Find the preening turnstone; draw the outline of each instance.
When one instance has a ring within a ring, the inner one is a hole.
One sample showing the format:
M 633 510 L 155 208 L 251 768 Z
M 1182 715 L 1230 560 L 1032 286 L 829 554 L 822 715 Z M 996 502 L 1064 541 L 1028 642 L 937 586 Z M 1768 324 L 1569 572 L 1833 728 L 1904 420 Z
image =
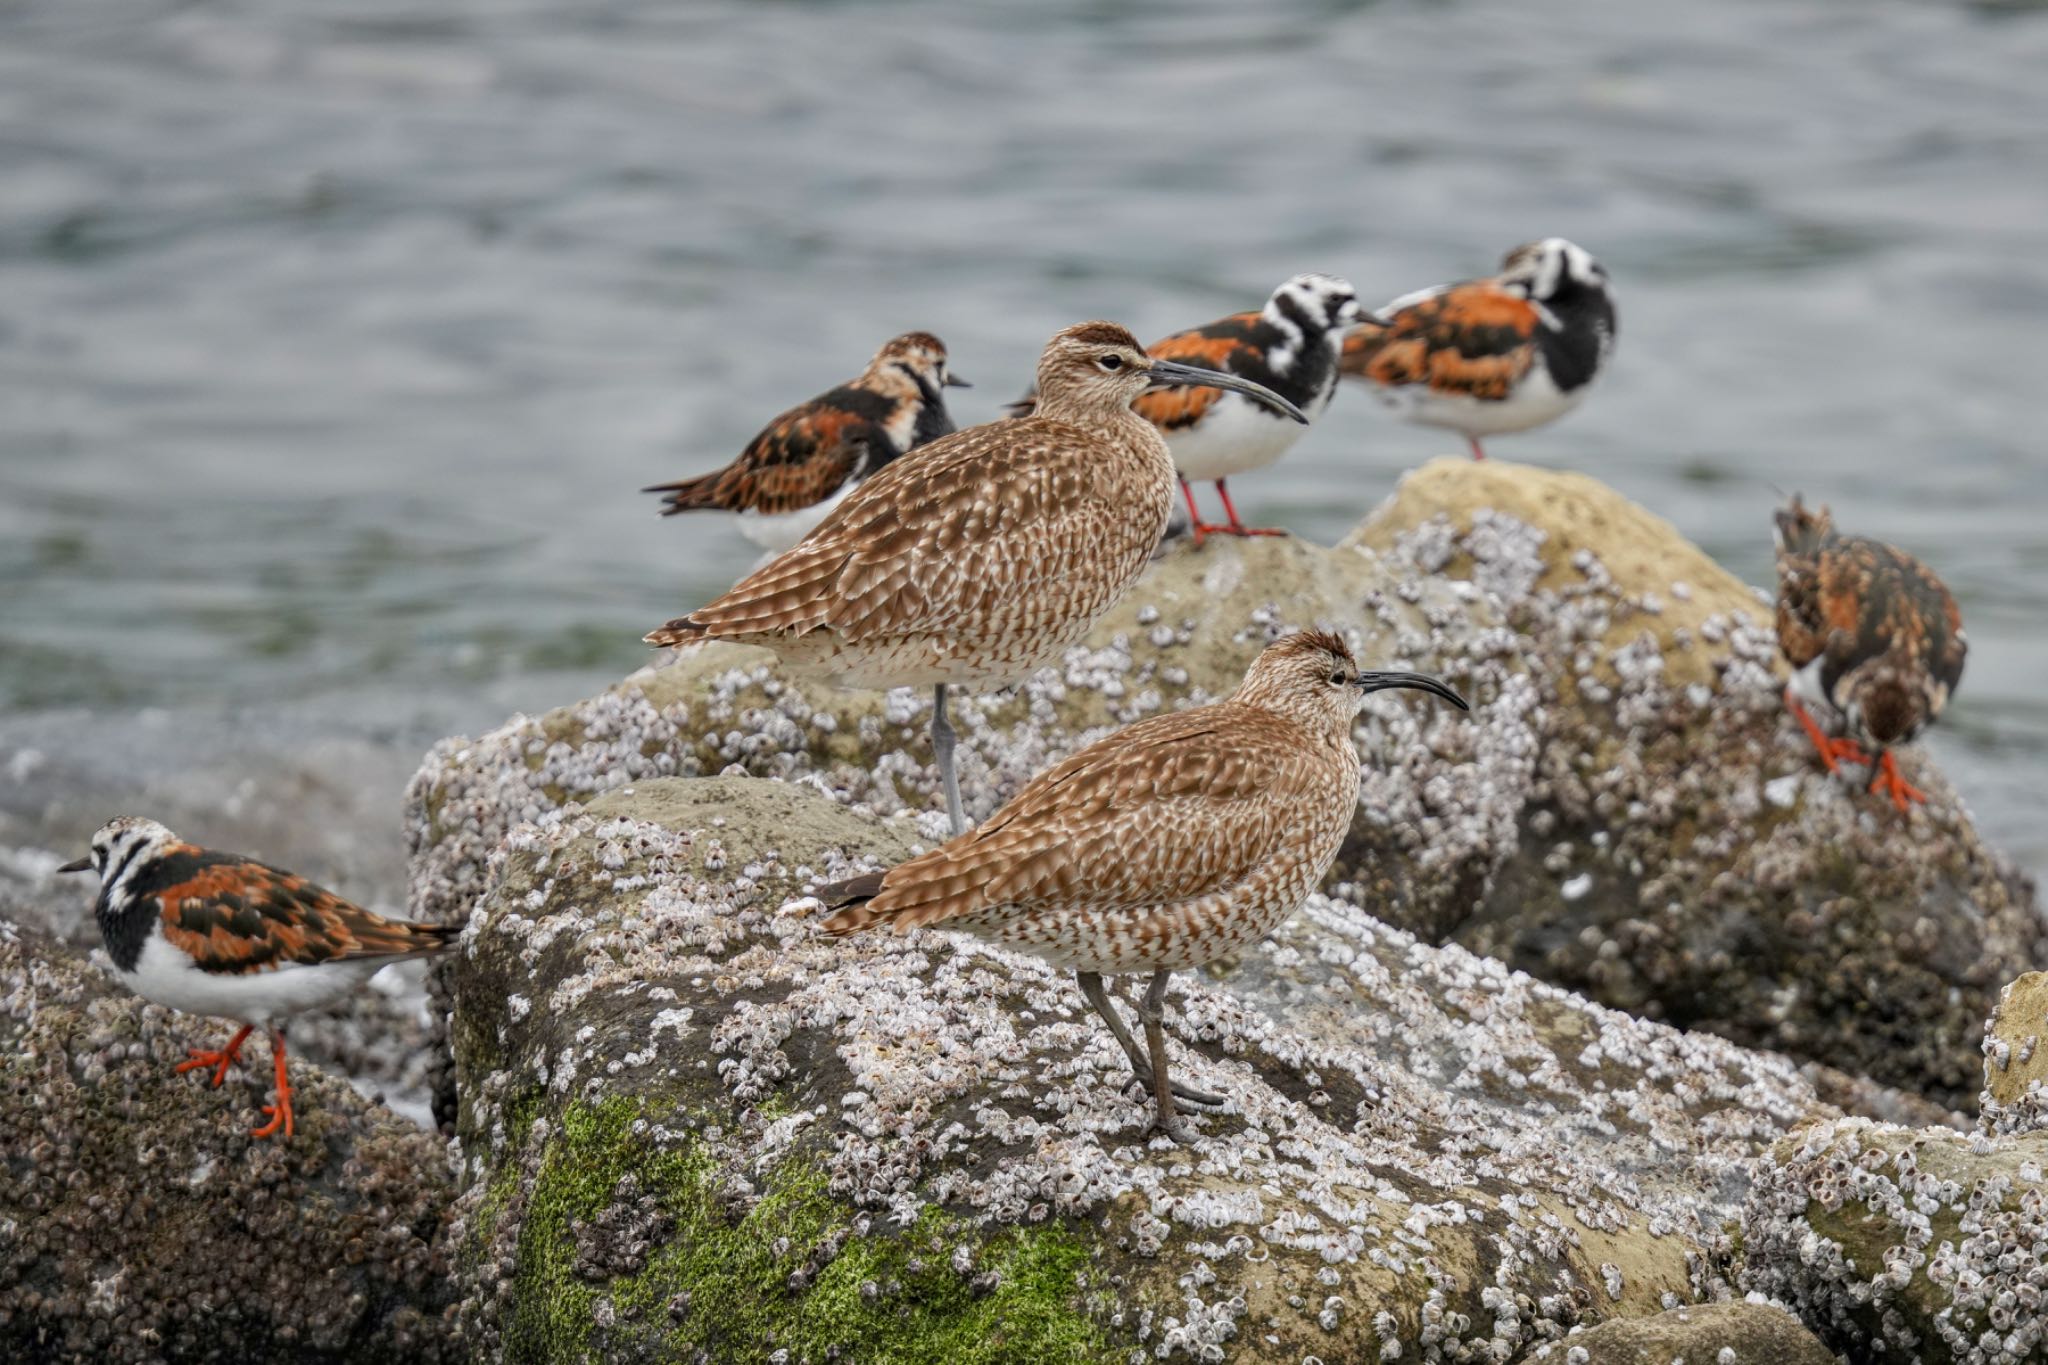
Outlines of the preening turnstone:
M 1901 812 L 1926 796 L 1900 776 L 1892 749 L 1913 739 L 1939 716 L 1961 676 L 1967 643 L 1955 599 L 1920 560 L 1877 540 L 1836 534 L 1826 506 L 1810 512 L 1797 496 L 1775 515 L 1778 581 L 1777 628 L 1782 650 L 1795 672 L 1784 699 L 1832 774 L 1842 761 L 1873 766 L 1871 789 L 1883 788 Z M 1825 705 L 1841 718 L 1844 736 L 1827 736 L 1802 702 Z
M 1529 429 L 1556 419 L 1577 406 L 1607 361 L 1616 337 L 1616 316 L 1605 269 L 1578 245 L 1554 236 L 1510 250 L 1497 276 L 1423 290 L 1395 300 L 1380 310 L 1387 319 L 1352 333 L 1344 342 L 1340 370 L 1371 385 L 1383 403 L 1409 422 L 1455 430 L 1467 437 L 1474 458 L 1485 458 L 1479 437 Z
M 343 1000 L 389 962 L 442 950 L 460 928 L 392 920 L 365 910 L 293 874 L 252 860 L 187 844 L 156 821 L 130 816 L 114 819 L 93 834 L 90 854 L 59 869 L 64 872 L 96 871 L 101 880 L 96 916 L 117 974 L 136 994 L 174 1009 L 237 1020 L 242 1026 L 222 1050 L 196 1050 L 175 1071 L 214 1067 L 213 1084 L 219 1087 L 251 1031 L 263 1027 L 271 1036 L 277 1101 L 262 1110 L 271 1120 L 252 1135 L 294 1134 L 294 1120 L 287 1068 L 284 1020 Z
M 791 547 L 821 521 L 851 489 L 901 454 L 955 430 L 943 399 L 943 388 L 969 386 L 950 372 L 945 346 L 930 333 L 914 332 L 891 339 L 876 354 L 860 376 L 778 416 L 754 438 L 736 460 L 716 473 L 642 489 L 665 494 L 663 516 L 699 509 L 717 509 L 736 514 L 738 529 L 757 545 L 776 554 Z
M 1283 397 L 1312 419 L 1326 408 L 1335 390 L 1339 352 L 1345 332 L 1375 317 L 1361 309 L 1351 284 L 1333 276 L 1305 272 L 1281 284 L 1260 311 L 1234 314 L 1163 339 L 1148 348 L 1148 355 L 1204 370 L 1235 374 Z M 1245 527 L 1228 492 L 1226 478 L 1273 464 L 1299 439 L 1303 429 L 1254 399 L 1207 383 L 1142 393 L 1133 406 L 1162 432 L 1175 463 L 1197 546 L 1212 531 L 1244 536 L 1285 534 L 1279 530 Z M 1222 526 L 1202 522 L 1190 481 L 1215 481 L 1227 520 Z M 1033 396 L 1010 406 L 1013 413 L 1029 413 Z
M 646 635 L 657 646 L 720 638 L 772 648 L 793 672 L 848 687 L 934 686 L 932 742 L 955 832 L 964 829 L 946 701 L 948 685 L 1007 684 L 1060 657 L 1139 577 L 1161 537 L 1172 504 L 1175 473 L 1159 431 L 1131 410 L 1131 401 L 1148 387 L 1199 382 L 1253 395 L 1303 423 L 1308 419 L 1285 400 L 1236 375 L 1219 376 L 1148 356 L 1120 325 L 1091 321 L 1053 336 L 1038 362 L 1038 409 L 1032 416 L 969 428 L 894 462 L 855 489 L 828 522 L 713 602 Z
M 1144 719 L 1098 741 L 1037 777 L 979 828 L 890 870 L 823 887 L 818 894 L 835 912 L 824 923 L 825 932 L 842 936 L 883 923 L 900 933 L 926 924 L 961 930 L 1074 970 L 1079 989 L 1103 1018 L 1156 1102 L 1157 1126 L 1178 1136 L 1174 1097 L 1213 1105 L 1219 1097 L 1180 1087 L 1169 1078 L 1161 1017 L 1169 974 L 1232 954 L 1270 934 L 1318 886 L 1351 826 L 1358 803 L 1359 761 L 1350 733 L 1367 693 L 1391 688 L 1425 689 L 1465 709 L 1466 703 L 1441 681 L 1420 674 L 1361 671 L 1341 637 L 1312 630 L 1275 641 L 1256 658 L 1239 689 L 1224 702 Z M 1103 991 L 1103 973 L 1152 972 L 1141 1009 L 1148 1047 L 1141 1051 Z

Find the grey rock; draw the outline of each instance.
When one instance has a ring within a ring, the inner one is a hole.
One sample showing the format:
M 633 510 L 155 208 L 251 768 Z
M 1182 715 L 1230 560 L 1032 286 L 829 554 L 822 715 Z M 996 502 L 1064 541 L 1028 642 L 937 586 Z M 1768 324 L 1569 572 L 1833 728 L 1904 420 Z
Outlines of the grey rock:
M 6 1069 L 0 1104 L 0 1356 L 11 1360 L 120 1362 L 266 1360 L 427 1362 L 458 1359 L 444 1313 L 449 1301 L 443 1237 L 452 1188 L 445 1144 L 301 1060 L 292 1065 L 298 1135 L 289 1141 L 251 1139 L 269 1078 L 267 1046 L 253 1039 L 227 1085 L 214 1090 L 201 1074 L 173 1075 L 188 1046 L 220 1045 L 227 1026 L 148 1005 L 38 931 L 0 922 L 0 1053 Z
M 1614 1320 L 1572 1335 L 1563 1343 L 1547 1343 L 1524 1358 L 1529 1363 L 1592 1365 L 1834 1365 L 1836 1358 L 1796 1318 L 1782 1308 L 1763 1303 L 1735 1302 L 1690 1306 L 1643 1318 Z
M 1149 1103 L 1065 974 L 942 932 L 826 940 L 805 887 L 903 856 L 928 838 L 915 819 L 858 813 L 801 783 L 647 778 L 513 829 L 481 871 L 486 892 L 452 963 L 463 1163 L 454 1252 L 463 1337 L 485 1358 L 853 1360 L 910 1350 L 946 1360 L 1122 1360 L 1133 1350 L 1239 1361 L 1426 1358 L 1503 1360 L 1579 1325 L 1727 1295 L 1731 1223 L 1757 1153 L 1824 1107 L 1788 1060 L 1628 1018 L 1453 947 L 1433 947 L 1322 895 L 1222 983 L 1195 975 L 1170 996 L 1169 1029 L 1189 1082 L 1231 1096 L 1227 1112 L 1194 1117 L 1199 1140 L 1185 1149 L 1148 1135 Z M 477 770 L 501 763 L 514 786 L 531 755 L 510 740 L 469 755 Z
M 1822 1121 L 1782 1139 L 1760 1166 L 1742 1217 L 1743 1262 L 1740 1285 L 1786 1303 L 1832 1348 L 1855 1360 L 1941 1360 L 1977 1364 L 2048 1359 L 2048 1183 L 2048 1132 L 2002 1135 L 1898 1127 L 1858 1118 Z

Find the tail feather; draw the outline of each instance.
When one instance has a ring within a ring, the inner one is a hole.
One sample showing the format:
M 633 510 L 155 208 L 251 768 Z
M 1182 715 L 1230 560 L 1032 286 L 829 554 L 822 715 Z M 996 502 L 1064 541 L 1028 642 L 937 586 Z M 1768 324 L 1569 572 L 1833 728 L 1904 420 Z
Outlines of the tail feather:
M 870 911 L 867 904 L 882 892 L 886 872 L 879 871 L 867 873 L 842 881 L 821 886 L 815 893 L 833 913 L 821 924 L 824 932 L 835 937 L 841 937 L 869 927 L 881 917 Z
M 644 487 L 641 492 L 666 494 L 661 515 L 670 516 L 691 510 L 725 508 L 725 500 L 721 486 L 725 470 L 708 475 Z
M 681 646 L 707 637 L 706 628 L 694 621 L 690 616 L 672 619 L 643 636 L 644 643 L 659 646 Z

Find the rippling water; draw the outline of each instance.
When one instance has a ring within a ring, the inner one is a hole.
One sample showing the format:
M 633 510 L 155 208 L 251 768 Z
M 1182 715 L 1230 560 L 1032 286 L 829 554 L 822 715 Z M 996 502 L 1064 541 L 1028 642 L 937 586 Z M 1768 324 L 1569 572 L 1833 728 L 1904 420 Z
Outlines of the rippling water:
M 1585 409 L 1549 430 L 1496 443 L 1499 456 L 1586 469 L 1661 511 L 1753 582 L 1767 578 L 1772 484 L 1832 501 L 1840 522 L 1921 552 L 1961 596 L 1973 648 L 1959 703 L 1933 741 L 1987 828 L 2033 867 L 2048 866 L 2041 761 L 2048 744 L 2048 472 L 2038 418 L 2048 296 L 2048 17 L 2040 9 L 1834 0 L 1672 5 L 1475 3 L 881 4 L 186 3 L 40 0 L 0 12 L 0 739 L 103 781 L 189 763 L 194 734 L 265 745 L 336 730 L 400 747 L 584 694 L 640 662 L 639 632 L 727 582 L 753 552 L 723 527 L 658 519 L 638 485 L 712 467 L 775 411 L 853 372 L 880 338 L 916 326 L 939 332 L 976 388 L 955 407 L 962 424 L 994 415 L 1056 326 L 1111 315 L 1148 337 L 1255 303 L 1282 276 L 1309 267 L 1346 274 L 1370 297 L 1487 270 L 1508 244 L 1554 232 L 1586 243 L 1613 271 L 1622 318 L 1618 360 Z M 1352 393 L 1276 468 L 1237 489 L 1248 515 L 1334 539 L 1445 439 L 1387 421 Z

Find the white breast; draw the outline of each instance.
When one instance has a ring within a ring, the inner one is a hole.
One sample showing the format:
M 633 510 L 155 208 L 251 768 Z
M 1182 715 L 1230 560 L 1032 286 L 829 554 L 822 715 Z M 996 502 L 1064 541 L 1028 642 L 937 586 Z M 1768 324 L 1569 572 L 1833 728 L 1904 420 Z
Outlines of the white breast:
M 389 961 L 375 958 L 307 965 L 291 964 L 245 974 L 207 973 L 196 966 L 188 955 L 173 946 L 158 932 L 147 939 L 133 971 L 117 973 L 130 989 L 153 1002 L 191 1013 L 227 1018 L 264 1028 L 300 1012 L 330 1006 L 350 996 Z
M 1163 433 L 1178 472 L 1191 481 L 1214 481 L 1265 467 L 1279 460 L 1307 428 L 1236 393 L 1227 392 L 1205 412 L 1198 425 L 1176 432 Z M 1312 405 L 1307 412 L 1314 418 L 1321 409 Z

